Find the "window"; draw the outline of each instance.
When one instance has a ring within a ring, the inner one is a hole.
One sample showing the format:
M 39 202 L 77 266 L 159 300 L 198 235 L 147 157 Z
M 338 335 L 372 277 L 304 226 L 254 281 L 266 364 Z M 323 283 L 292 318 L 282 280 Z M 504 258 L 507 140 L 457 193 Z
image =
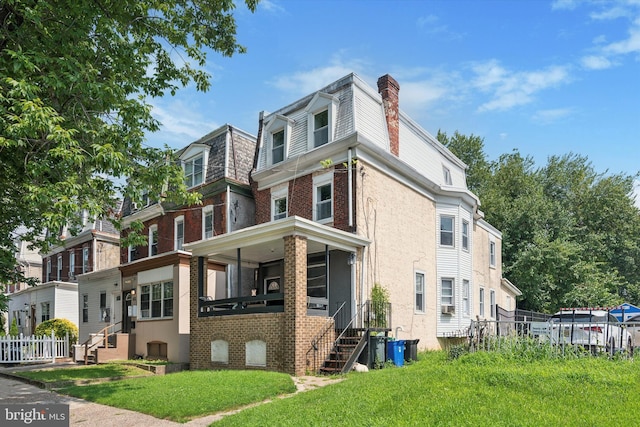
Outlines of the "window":
M 469 249 L 469 222 L 465 220 L 463 220 L 462 225 L 462 247 L 465 251 Z
M 272 204 L 271 208 L 272 214 L 272 219 L 275 220 L 286 218 L 288 214 L 288 187 L 284 187 L 271 193 L 271 198 Z
M 480 288 L 479 293 L 479 313 L 480 317 L 484 317 L 485 315 L 485 311 L 484 292 L 484 288 Z
M 321 254 L 309 255 L 307 261 L 307 297 L 323 298 L 327 298 L 327 268 L 325 254 Z
M 462 285 L 462 294 L 463 310 L 463 314 L 466 316 L 470 316 L 470 284 L 469 280 L 464 279 Z
M 314 147 L 318 147 L 325 144 L 329 141 L 329 130 L 328 121 L 329 119 L 328 110 L 324 110 L 324 111 L 314 114 L 313 118 L 314 128 L 313 126 L 314 134 Z
M 41 322 L 45 321 L 50 320 L 50 303 L 48 302 L 44 302 L 42 303 L 41 304 Z
M 204 176 L 204 170 L 203 166 L 204 164 L 203 157 L 204 159 L 203 153 L 185 161 L 184 162 L 185 185 L 189 188 L 197 185 L 202 184 Z
M 314 210 L 314 220 L 321 222 L 329 222 L 333 219 L 332 198 L 333 194 L 332 187 L 333 174 L 326 174 L 314 177 L 314 192 L 313 196 Z
M 203 239 L 207 239 L 214 236 L 214 224 L 213 207 L 214 206 L 210 205 L 203 208 Z
M 107 295 L 105 291 L 101 291 L 100 294 L 100 322 L 110 322 L 110 307 L 107 306 Z
M 69 250 L 69 278 L 74 280 L 75 276 L 75 251 L 71 250 L 70 252 Z
M 140 301 L 140 313 L 142 319 L 154 319 L 172 317 L 173 315 L 173 284 L 170 280 L 169 282 L 150 284 L 141 286 Z
M 425 274 L 421 272 L 415 272 L 415 312 L 425 313 Z
M 441 305 L 451 306 L 455 306 L 454 291 L 454 279 L 450 278 L 442 278 L 441 281 Z
M 84 247 L 83 250 L 83 261 L 82 270 L 83 274 L 89 272 L 89 249 L 88 247 Z
M 174 221 L 174 250 L 182 250 L 184 242 L 184 216 L 179 216 Z
M 495 242 L 491 241 L 489 245 L 490 267 L 495 267 L 496 265 L 496 247 Z
M 87 294 L 83 294 L 82 297 L 82 322 L 87 324 L 88 320 L 88 313 L 89 309 L 88 296 Z
M 440 216 L 440 245 L 454 247 L 454 217 L 450 216 Z
M 271 147 L 272 165 L 283 161 L 284 159 L 285 138 L 284 129 L 273 133 L 272 136 L 272 149 Z
M 136 249 L 135 247 L 130 245 L 128 248 L 128 262 L 131 262 L 135 260 L 136 253 Z
M 57 260 L 57 269 L 56 280 L 59 281 L 60 281 L 62 276 L 63 262 L 62 255 L 58 255 Z
M 496 297 L 495 292 L 494 290 L 490 290 L 490 311 L 491 309 L 490 317 L 494 319 L 496 318 L 496 308 L 497 310 L 496 303 Z
M 48 282 L 50 281 L 51 271 L 51 258 L 49 258 L 47 259 L 46 276 L 46 282 Z
M 443 165 L 443 169 L 444 183 L 447 185 L 452 185 L 452 179 L 450 169 Z
M 149 256 L 153 256 L 158 254 L 158 227 L 157 225 L 153 225 L 149 227 L 148 245 L 149 244 L 148 252 Z

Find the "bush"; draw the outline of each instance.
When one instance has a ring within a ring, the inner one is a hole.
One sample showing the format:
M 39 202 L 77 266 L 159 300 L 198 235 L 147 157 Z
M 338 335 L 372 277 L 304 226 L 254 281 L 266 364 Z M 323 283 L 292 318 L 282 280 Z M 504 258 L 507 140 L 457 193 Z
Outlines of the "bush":
M 12 320 L 9 332 L 9 335 L 12 337 L 16 337 L 20 334 L 19 333 L 18 327 L 17 324 L 15 316 Z
M 78 341 L 78 327 L 69 320 L 60 318 L 62 319 L 51 319 L 43 322 L 36 327 L 35 331 L 35 335 L 40 336 L 46 335 L 47 336 L 51 336 L 52 330 L 57 338 L 64 338 L 68 333 L 70 346 L 74 344 Z

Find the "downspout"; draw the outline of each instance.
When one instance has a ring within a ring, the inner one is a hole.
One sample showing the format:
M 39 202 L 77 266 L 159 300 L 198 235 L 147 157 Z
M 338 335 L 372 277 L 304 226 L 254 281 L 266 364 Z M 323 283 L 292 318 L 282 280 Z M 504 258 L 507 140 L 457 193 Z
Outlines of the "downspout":
M 350 147 L 348 150 L 347 171 L 348 169 L 348 225 L 351 231 L 353 229 L 353 191 L 352 184 L 353 186 L 352 157 L 352 150 Z
M 227 184 L 226 189 L 226 205 L 225 203 L 226 209 L 226 233 L 230 233 L 232 231 L 231 228 L 231 202 L 230 198 L 231 196 L 230 185 Z
M 360 284 L 360 307 L 362 307 L 364 303 L 365 298 L 364 297 L 364 283 L 366 263 L 365 262 L 365 256 L 367 247 L 363 245 L 361 253 Z M 360 325 L 363 325 L 363 318 L 361 318 L 360 321 Z M 360 312 L 360 310 L 357 311 Z

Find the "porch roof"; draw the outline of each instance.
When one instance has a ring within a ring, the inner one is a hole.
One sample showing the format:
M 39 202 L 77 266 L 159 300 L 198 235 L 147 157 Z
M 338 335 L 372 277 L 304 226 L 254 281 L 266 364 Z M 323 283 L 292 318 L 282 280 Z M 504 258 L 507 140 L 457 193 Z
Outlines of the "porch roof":
M 331 249 L 337 249 L 349 252 L 354 252 L 358 249 L 369 245 L 371 241 L 361 236 L 327 226 L 296 216 L 286 218 L 245 228 L 240 230 L 191 243 L 183 246 L 195 256 L 204 256 L 214 261 L 218 261 L 227 264 L 237 262 L 237 250 L 241 248 L 241 259 L 243 264 L 250 263 L 256 264 L 284 258 L 284 248 L 283 237 L 288 236 L 302 236 L 307 238 L 308 253 L 320 252 L 324 251 L 326 245 Z

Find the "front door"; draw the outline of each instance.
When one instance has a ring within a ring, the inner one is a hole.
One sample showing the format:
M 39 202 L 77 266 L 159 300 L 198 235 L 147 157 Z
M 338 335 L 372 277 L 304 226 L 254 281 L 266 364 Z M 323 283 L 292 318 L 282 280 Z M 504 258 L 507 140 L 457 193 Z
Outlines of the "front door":
M 128 291 L 123 291 L 122 298 L 123 302 L 122 307 L 122 333 L 130 333 L 131 331 L 132 323 L 131 319 L 132 315 L 132 294 L 131 290 L 126 290 Z

